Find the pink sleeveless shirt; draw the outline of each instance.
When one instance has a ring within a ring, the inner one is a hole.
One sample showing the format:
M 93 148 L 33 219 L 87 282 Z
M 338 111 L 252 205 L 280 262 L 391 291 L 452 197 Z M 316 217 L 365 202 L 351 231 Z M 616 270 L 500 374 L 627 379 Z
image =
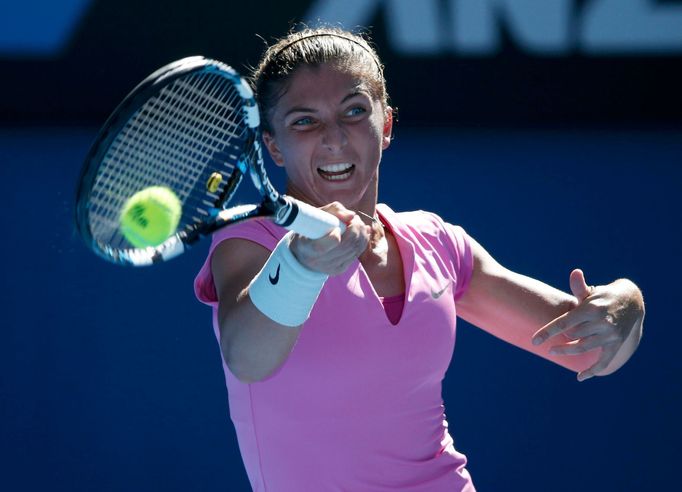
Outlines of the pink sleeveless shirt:
M 406 289 L 403 308 L 397 324 L 392 324 L 362 266 L 357 260 L 345 273 L 328 279 L 294 349 L 282 367 L 265 381 L 246 385 L 238 381 L 223 362 L 228 391 L 230 412 L 249 479 L 255 491 L 295 492 L 308 491 L 355 491 L 474 492 L 464 456 L 455 450 L 444 412 L 441 385 L 452 356 L 455 342 L 456 312 L 455 301 L 464 293 L 471 275 L 473 259 L 467 235 L 461 228 L 445 224 L 439 217 L 422 211 L 397 214 L 381 204 L 377 211 L 396 238 L 403 263 Z M 287 231 L 266 221 L 251 221 L 216 232 L 206 261 L 195 281 L 196 297 L 213 308 L 213 329 L 218 337 L 217 298 L 210 267 L 210 257 L 217 244 L 229 238 L 248 239 L 271 250 Z

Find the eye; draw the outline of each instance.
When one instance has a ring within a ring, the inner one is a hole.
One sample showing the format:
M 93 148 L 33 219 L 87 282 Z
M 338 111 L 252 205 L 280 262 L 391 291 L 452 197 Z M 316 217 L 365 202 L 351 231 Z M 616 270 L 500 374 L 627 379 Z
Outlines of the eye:
M 368 111 L 363 107 L 359 106 L 355 106 L 355 107 L 350 108 L 346 113 L 347 116 L 352 116 L 350 117 L 362 115 Z
M 293 127 L 294 126 L 302 126 L 311 125 L 313 122 L 312 118 L 308 117 L 302 117 L 292 122 Z

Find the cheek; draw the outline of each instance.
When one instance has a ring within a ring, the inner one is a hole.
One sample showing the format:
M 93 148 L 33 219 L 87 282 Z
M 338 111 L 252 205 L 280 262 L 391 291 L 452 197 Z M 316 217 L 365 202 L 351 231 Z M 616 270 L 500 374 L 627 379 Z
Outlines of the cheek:
M 291 178 L 298 178 L 302 176 L 306 176 L 309 172 L 310 153 L 309 146 L 304 142 L 298 141 L 296 142 L 289 142 L 283 155 L 283 162 L 282 166 L 286 171 L 287 175 Z
M 384 117 L 382 111 L 378 111 L 373 115 L 372 122 L 372 134 L 376 139 L 377 141 L 382 142 L 384 135 L 388 130 L 390 124 Z
M 297 165 L 297 161 L 293 159 L 289 158 L 285 162 L 283 166 L 285 170 L 288 177 L 291 178 L 295 178 L 299 177 L 302 173 L 301 172 L 300 165 Z
M 365 137 L 367 140 L 368 151 L 373 154 L 379 154 L 383 148 L 383 122 L 379 121 L 374 121 L 370 126 L 370 128 L 365 130 Z
M 291 164 L 300 161 L 301 156 L 304 152 L 305 144 L 298 139 L 288 136 L 280 140 L 280 148 L 284 167 L 288 168 Z

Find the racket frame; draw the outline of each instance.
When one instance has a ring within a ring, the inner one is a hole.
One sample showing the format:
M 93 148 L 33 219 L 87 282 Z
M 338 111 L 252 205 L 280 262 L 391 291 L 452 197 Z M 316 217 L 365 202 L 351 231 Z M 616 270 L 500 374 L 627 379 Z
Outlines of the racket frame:
M 235 69 L 221 62 L 198 56 L 192 56 L 175 61 L 158 69 L 137 85 L 119 104 L 105 122 L 86 156 L 77 187 L 75 217 L 76 228 L 88 247 L 100 256 L 111 262 L 123 265 L 144 266 L 166 261 L 184 252 L 185 248 L 226 225 L 260 217 L 269 217 L 277 224 L 284 227 L 290 227 L 298 215 L 301 207 L 312 207 L 280 194 L 273 186 L 268 178 L 262 153 L 259 110 L 251 88 Z M 89 197 L 103 160 L 117 136 L 131 118 L 143 107 L 145 102 L 159 93 L 162 88 L 179 78 L 198 71 L 216 72 L 230 80 L 242 99 L 242 106 L 248 128 L 247 142 L 243 152 L 222 192 L 210 210 L 208 220 L 189 224 L 172 235 L 160 245 L 143 248 L 115 248 L 98 240 L 93 236 L 89 222 Z M 246 174 L 250 176 L 252 182 L 263 198 L 260 204 L 225 208 Z

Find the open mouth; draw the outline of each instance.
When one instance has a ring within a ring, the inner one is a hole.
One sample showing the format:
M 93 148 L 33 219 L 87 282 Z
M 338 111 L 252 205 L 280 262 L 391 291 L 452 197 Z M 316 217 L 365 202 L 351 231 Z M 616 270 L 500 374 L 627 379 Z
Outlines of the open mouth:
M 340 163 L 338 164 L 333 164 L 322 166 L 317 169 L 319 175 L 323 178 L 327 180 L 334 181 L 344 180 L 349 178 L 354 171 L 355 165 L 347 163 Z

